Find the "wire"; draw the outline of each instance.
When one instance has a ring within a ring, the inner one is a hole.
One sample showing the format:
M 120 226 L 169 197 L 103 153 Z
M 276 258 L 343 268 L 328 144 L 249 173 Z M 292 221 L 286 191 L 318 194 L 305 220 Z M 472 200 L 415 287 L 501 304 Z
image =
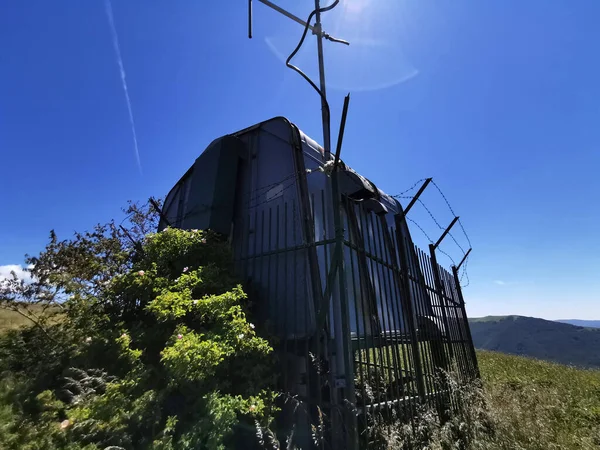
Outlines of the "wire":
M 462 273 L 460 277 L 459 282 L 463 288 L 468 287 L 470 283 L 470 280 L 468 275 L 467 266 L 469 261 L 469 257 L 468 255 L 463 265 Z M 466 278 L 467 282 L 463 286 L 462 282 L 463 278 Z
M 256 200 L 260 197 L 268 190 L 281 184 L 282 184 L 291 179 L 298 179 L 299 174 L 294 172 L 277 181 L 272 183 L 268 185 L 263 186 L 254 190 L 250 192 L 250 196 L 251 195 L 245 203 L 249 204 Z
M 422 178 L 414 183 L 412 186 L 404 191 L 400 192 L 400 193 L 395 195 L 391 195 L 391 197 L 396 198 L 414 198 L 409 196 L 404 196 L 402 195 L 414 189 L 418 185 L 424 181 L 426 180 L 426 178 Z
M 466 238 L 470 248 L 472 248 L 472 245 L 469 237 L 460 219 L 459 218 L 458 222 Z
M 404 217 L 408 220 L 417 226 L 424 235 L 429 241 L 432 245 L 434 242 L 421 226 L 415 221 L 409 217 Z
M 275 199 L 266 199 L 261 202 L 251 205 L 248 206 L 248 209 L 253 209 L 258 207 Z M 280 194 L 283 194 L 283 192 L 292 187 L 296 186 L 296 180 L 293 180 L 286 186 L 281 189 Z
M 430 237 L 425 231 L 417 222 L 412 219 L 408 217 L 405 218 L 410 221 L 417 226 L 424 235 L 429 241 L 432 245 L 434 243 L 432 239 Z M 437 247 L 437 251 L 449 258 L 452 263 L 456 266 L 456 262 L 455 261 L 448 253 L 444 251 L 439 247 Z
M 437 184 L 432 179 L 432 183 L 438 191 L 444 200 L 449 209 L 452 214 L 456 217 L 456 215 L 450 203 L 438 184 Z M 472 248 L 471 240 L 470 239 L 462 223 L 459 218 L 459 221 L 458 221 L 462 231 L 466 238 L 470 248 Z
M 437 247 L 437 251 L 449 258 L 453 265 L 456 266 L 456 263 L 454 259 L 446 252 L 439 247 Z
M 335 0 L 331 5 L 318 9 L 313 10 L 309 15 L 302 35 L 296 47 L 288 57 L 286 60 L 286 66 L 299 74 L 308 82 L 319 95 L 321 97 L 323 106 L 325 110 L 328 124 L 328 128 L 330 128 L 330 108 L 326 96 L 316 84 L 299 68 L 291 63 L 291 61 L 301 48 L 304 42 L 310 26 L 310 22 L 315 14 L 329 11 L 339 4 L 339 0 Z M 327 145 L 330 143 L 324 143 Z
M 429 215 L 438 228 L 442 230 L 446 230 L 445 229 L 439 222 L 435 217 L 431 211 L 426 205 L 419 197 L 417 200 L 426 211 Z M 464 249 L 456 239 L 453 235 L 453 234 L 449 232 L 448 234 L 460 250 L 462 251 L 463 255 L 465 254 L 465 250 Z
M 442 230 L 446 229 L 441 225 L 432 212 L 420 198 L 416 199 L 425 210 L 438 228 Z M 411 199 L 415 197 L 402 195 L 412 190 L 418 185 L 426 179 L 421 179 L 416 182 L 408 189 L 392 196 L 395 198 Z M 456 215 L 447 198 L 438 185 L 432 180 L 432 183 L 436 188 L 444 200 L 451 213 L 456 217 Z M 468 256 L 463 264 L 462 273 L 460 280 L 462 283 L 462 279 L 466 277 L 468 283 L 462 287 L 468 286 L 470 282 L 468 277 L 467 270 Z M 432 244 L 434 242 L 425 231 L 417 222 L 407 216 L 406 219 L 414 223 Z M 462 245 L 459 243 L 453 234 L 449 232 L 448 234 L 460 250 L 464 256 L 466 252 Z M 470 248 L 473 248 L 469 237 L 459 218 L 458 221 L 462 231 L 466 238 Z M 451 261 L 454 266 L 456 266 L 455 260 L 446 252 L 439 247 L 436 249 Z
M 436 184 L 434 180 L 432 180 L 432 183 L 436 188 L 444 200 L 450 211 L 455 218 L 456 216 L 456 215 L 454 211 L 446 197 L 439 186 Z

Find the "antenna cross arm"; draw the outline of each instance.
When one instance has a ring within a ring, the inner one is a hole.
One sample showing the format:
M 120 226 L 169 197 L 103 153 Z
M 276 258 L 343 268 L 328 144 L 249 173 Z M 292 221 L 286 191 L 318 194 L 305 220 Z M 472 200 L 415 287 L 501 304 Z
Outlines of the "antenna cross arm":
M 258 1 L 271 8 L 294 21 L 312 31 L 313 34 L 321 36 L 333 42 L 349 45 L 351 44 L 347 41 L 336 38 L 324 32 L 319 24 L 315 25 L 315 26 L 308 24 L 303 20 L 295 15 L 287 11 L 279 6 L 268 0 L 258 0 Z M 249 13 L 251 10 L 251 0 L 249 2 Z M 251 12 L 248 20 L 251 21 Z M 251 38 L 251 31 L 249 34 Z

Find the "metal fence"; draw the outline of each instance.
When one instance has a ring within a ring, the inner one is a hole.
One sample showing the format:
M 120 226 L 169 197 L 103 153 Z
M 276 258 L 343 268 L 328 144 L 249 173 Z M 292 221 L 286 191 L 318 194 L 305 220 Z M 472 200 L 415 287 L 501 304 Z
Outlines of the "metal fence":
M 464 383 L 479 375 L 456 267 L 449 271 L 437 264 L 434 245 L 430 246 L 429 254 L 414 246 L 399 229 L 407 226 L 402 215 L 391 217 L 370 209 L 367 204 L 342 197 L 341 206 L 343 241 L 341 252 L 336 252 L 336 228 L 326 211 L 328 193 L 316 191 L 309 195 L 310 212 L 300 207 L 295 201 L 263 202 L 249 209 L 250 213 L 237 224 L 232 241 L 237 272 L 246 280 L 246 288 L 261 322 L 275 339 L 281 372 L 279 389 L 284 393 L 277 428 L 281 443 L 289 440 L 300 448 L 372 448 L 378 445 L 371 431 L 380 423 L 410 422 L 421 407 L 431 407 L 442 413 L 452 407 L 453 400 L 446 374 L 451 371 Z

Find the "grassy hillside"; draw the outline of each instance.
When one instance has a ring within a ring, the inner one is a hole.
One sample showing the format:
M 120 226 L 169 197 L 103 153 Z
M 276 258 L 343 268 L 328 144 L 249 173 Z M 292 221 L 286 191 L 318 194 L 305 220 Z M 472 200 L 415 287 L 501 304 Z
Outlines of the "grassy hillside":
M 545 450 L 550 449 L 573 450 L 600 450 L 600 370 L 586 370 L 524 357 L 483 350 L 478 350 L 477 355 L 483 381 L 487 412 L 493 426 L 493 436 L 477 439 L 465 448 L 483 450 Z M 0 310 L 0 330 L 18 326 L 26 322 L 14 313 Z M 500 318 L 487 319 L 480 323 L 493 323 Z M 471 417 L 480 416 L 479 412 L 471 412 Z M 442 446 L 438 448 L 456 448 Z
M 549 449 L 600 449 L 600 371 L 579 369 L 558 364 L 522 357 L 487 351 L 478 351 L 478 358 L 488 404 L 496 426 L 496 437 L 494 444 L 483 448 L 544 450 Z
M 474 342 L 477 348 L 518 355 L 529 356 L 541 359 L 560 363 L 592 368 L 600 368 L 600 329 L 588 328 L 534 318 L 518 316 L 507 316 L 491 317 L 469 319 Z
M 21 315 L 13 311 L 8 310 L 4 309 L 0 309 L 0 331 L 3 330 L 16 328 L 22 325 L 28 325 L 32 322 Z

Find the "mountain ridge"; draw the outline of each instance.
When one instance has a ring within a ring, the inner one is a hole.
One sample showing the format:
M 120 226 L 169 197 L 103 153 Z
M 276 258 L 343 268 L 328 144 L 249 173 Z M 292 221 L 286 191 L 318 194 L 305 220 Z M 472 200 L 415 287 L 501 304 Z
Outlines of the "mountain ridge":
M 600 320 L 593 320 L 571 319 L 561 319 L 559 320 L 555 320 L 555 322 L 563 323 L 572 325 L 585 327 L 592 328 L 600 328 Z
M 481 349 L 497 351 L 504 353 L 531 357 L 554 362 L 588 368 L 600 368 L 600 329 L 580 326 L 531 317 L 513 315 L 509 316 L 488 316 L 480 318 L 470 318 L 469 321 L 475 347 Z

